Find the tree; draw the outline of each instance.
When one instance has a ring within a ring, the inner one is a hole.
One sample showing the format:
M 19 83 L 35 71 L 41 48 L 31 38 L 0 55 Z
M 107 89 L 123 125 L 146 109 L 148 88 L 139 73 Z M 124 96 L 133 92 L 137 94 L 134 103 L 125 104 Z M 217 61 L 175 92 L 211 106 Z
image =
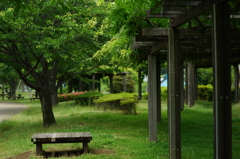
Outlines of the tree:
M 197 77 L 198 85 L 206 85 L 210 84 L 213 85 L 213 73 L 212 68 L 199 68 L 197 71 Z
M 102 25 L 102 33 L 108 33 L 111 38 L 108 42 L 104 44 L 102 48 L 97 52 L 95 56 L 101 58 L 104 56 L 111 56 L 111 61 L 116 65 L 127 68 L 133 68 L 136 70 L 144 70 L 144 73 L 147 74 L 147 58 L 146 50 L 131 50 L 130 47 L 134 40 L 135 35 L 141 35 L 142 28 L 165 27 L 169 27 L 169 19 L 150 19 L 146 18 L 146 9 L 150 9 L 158 3 L 158 0 L 147 1 L 137 0 L 131 1 L 133 0 L 124 0 L 126 1 L 118 0 L 114 0 L 111 6 L 111 9 L 108 16 L 104 22 L 104 25 Z M 162 59 L 163 61 L 167 59 Z
M 19 81 L 19 79 L 18 75 L 14 69 L 3 64 L 0 64 L 0 71 L 1 69 L 0 76 L 0 81 L 5 84 L 8 84 L 10 87 L 11 95 L 14 100 L 16 97 L 16 88 Z
M 57 89 L 66 81 L 77 75 L 99 67 L 102 63 L 97 60 L 93 59 L 92 56 L 99 48 L 105 40 L 105 36 L 99 36 L 95 34 L 101 24 L 101 22 L 104 17 L 104 10 L 100 7 L 92 0 L 85 1 L 79 0 L 70 0 L 66 2 L 70 9 L 66 10 L 62 4 L 57 3 L 57 1 L 42 1 L 34 0 L 32 1 L 28 1 L 28 9 L 24 10 L 22 9 L 18 12 L 14 12 L 14 4 L 10 3 L 4 6 L 1 6 L 0 19 L 0 39 L 1 43 L 0 48 L 0 61 L 14 68 L 22 80 L 30 87 L 39 92 L 43 119 L 43 126 L 49 126 L 56 123 L 56 121 L 52 110 L 52 106 L 57 103 Z

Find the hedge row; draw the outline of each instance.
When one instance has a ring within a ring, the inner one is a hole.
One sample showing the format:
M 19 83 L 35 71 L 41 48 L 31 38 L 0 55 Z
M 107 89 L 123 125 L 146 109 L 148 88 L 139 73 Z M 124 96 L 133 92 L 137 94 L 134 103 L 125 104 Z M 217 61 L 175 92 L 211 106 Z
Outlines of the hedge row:
M 213 87 L 211 86 L 204 86 L 200 85 L 199 87 L 198 85 L 198 100 L 200 100 L 213 101 Z M 231 96 L 233 102 L 235 99 L 235 90 L 233 87 L 231 90 Z
M 75 93 L 63 94 L 58 96 L 59 100 L 59 102 L 71 101 L 75 100 L 75 103 L 79 105 L 87 105 L 91 106 L 95 105 L 98 109 L 109 110 L 120 110 L 125 114 L 136 114 L 136 104 L 138 101 L 137 94 L 133 93 L 125 93 L 107 94 L 103 94 L 99 92 L 77 92 L 79 93 Z
M 213 87 L 211 86 L 199 85 L 198 88 L 197 96 L 198 94 L 198 100 L 214 101 L 213 100 Z M 167 87 L 161 87 L 161 100 L 167 100 Z M 235 90 L 233 89 L 231 90 L 232 100 L 236 99 L 235 98 Z M 143 99 L 148 99 L 148 93 L 144 93 L 143 95 Z
M 167 87 L 161 87 L 161 100 L 166 100 L 167 98 Z M 142 98 L 144 99 L 148 99 L 148 93 L 143 93 Z
M 86 92 L 78 92 L 74 93 L 62 94 L 58 95 L 58 98 L 59 102 L 63 102 L 75 100 L 75 98 L 85 93 Z
M 120 110 L 124 113 L 122 114 L 135 114 L 136 116 L 136 103 L 138 102 L 138 98 L 137 98 L 135 93 L 119 93 L 115 94 L 108 94 L 101 96 L 93 101 L 95 102 L 97 108 L 105 110 Z
M 75 103 L 80 105 L 84 105 L 93 106 L 94 104 L 94 100 L 100 97 L 101 96 L 103 96 L 103 94 L 99 92 L 89 91 L 91 92 L 87 92 L 79 96 L 76 96 L 75 99 Z

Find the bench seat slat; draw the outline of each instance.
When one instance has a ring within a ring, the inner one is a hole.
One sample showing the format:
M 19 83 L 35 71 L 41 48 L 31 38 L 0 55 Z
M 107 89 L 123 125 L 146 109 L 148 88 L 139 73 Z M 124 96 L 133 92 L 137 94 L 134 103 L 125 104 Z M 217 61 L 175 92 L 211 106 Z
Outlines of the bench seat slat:
M 69 133 L 35 133 L 32 137 L 31 141 L 34 142 L 50 143 L 53 142 L 90 142 L 91 139 L 92 141 L 92 137 L 90 133 L 88 132 L 71 132 Z

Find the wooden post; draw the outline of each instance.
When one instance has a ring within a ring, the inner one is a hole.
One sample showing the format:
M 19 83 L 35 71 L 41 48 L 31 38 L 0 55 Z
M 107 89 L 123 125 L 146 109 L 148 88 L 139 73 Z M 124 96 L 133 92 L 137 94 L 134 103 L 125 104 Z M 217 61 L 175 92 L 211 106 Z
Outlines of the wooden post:
M 181 100 L 180 83 L 181 80 L 180 75 L 180 63 L 179 42 L 179 30 L 170 28 L 169 31 L 169 36 L 168 41 L 169 39 L 168 46 L 168 61 L 169 81 L 168 90 L 169 90 L 168 94 L 168 98 L 169 120 L 169 136 L 170 154 L 170 158 L 173 159 L 180 159 L 181 157 L 181 130 L 180 132 L 181 125 L 180 108 L 181 110 L 180 98 Z
M 138 97 L 140 101 L 142 98 L 142 83 L 141 72 L 142 72 L 140 68 L 138 71 Z
M 230 48 L 230 8 L 228 4 L 224 3 L 218 3 L 213 5 L 213 14 L 212 18 L 213 18 L 212 22 L 213 30 L 213 51 L 214 85 L 214 137 L 215 135 L 214 144 L 214 155 L 215 159 L 232 159 L 232 130 L 231 97 L 231 68 L 230 61 L 231 57 Z
M 181 63 L 180 70 L 180 90 L 181 94 L 180 92 L 181 96 L 181 97 L 180 101 L 181 100 L 180 104 L 181 104 L 180 108 L 181 106 L 181 110 L 184 110 L 184 74 L 183 63 Z
M 101 92 L 101 78 L 99 76 L 97 85 L 98 87 L 98 91 Z
M 92 75 L 92 91 L 95 91 L 95 77 L 96 79 L 94 72 Z
M 88 142 L 83 142 L 83 151 L 84 153 L 88 153 Z
M 42 143 L 36 143 L 36 155 L 42 155 Z
M 78 90 L 79 92 L 83 91 L 83 84 L 81 80 L 79 80 L 78 83 Z
M 187 106 L 188 104 L 188 64 L 185 64 L 185 102 Z
M 69 80 L 68 83 L 68 93 L 72 93 L 72 80 Z
M 157 141 L 157 110 L 158 112 L 157 105 L 157 80 L 156 80 L 157 75 L 156 70 L 157 72 L 156 63 L 156 55 L 148 55 L 148 114 L 149 132 L 149 138 L 150 142 L 154 142 Z
M 194 67 L 194 105 L 196 100 L 197 102 L 198 96 L 198 87 L 197 74 L 197 67 Z
M 110 93 L 113 93 L 113 75 L 109 75 L 110 85 Z
M 234 73 L 235 81 L 234 79 L 235 91 L 235 103 L 238 103 L 238 98 L 239 94 L 238 96 L 239 90 L 238 92 L 239 88 L 239 71 L 238 64 L 235 64 L 234 67 Z
M 156 87 L 157 91 L 156 93 L 157 109 L 157 122 L 161 122 L 161 80 L 160 82 L 161 78 L 161 64 L 159 59 L 159 55 L 156 55 Z
M 194 80 L 195 82 L 194 77 L 195 77 L 194 74 L 194 66 L 192 62 L 188 62 L 188 104 L 190 107 L 194 105 L 194 101 L 195 91 L 194 86 L 195 88 L 194 82 L 195 84 Z
M 2 100 L 4 100 L 4 83 L 2 81 Z
M 22 92 L 25 92 L 25 84 L 21 79 L 21 82 Z
M 126 84 L 127 80 L 126 78 L 127 74 L 124 74 L 123 77 L 123 92 L 127 92 Z
M 63 93 L 62 88 L 63 87 L 61 83 L 60 90 L 60 94 L 63 94 L 62 91 Z

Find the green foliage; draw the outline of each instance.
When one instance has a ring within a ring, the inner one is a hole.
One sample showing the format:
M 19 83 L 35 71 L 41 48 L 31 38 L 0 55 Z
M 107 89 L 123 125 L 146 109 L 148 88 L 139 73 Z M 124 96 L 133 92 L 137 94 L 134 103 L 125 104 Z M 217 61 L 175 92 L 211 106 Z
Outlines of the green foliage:
M 161 100 L 167 100 L 168 92 L 167 87 L 161 87 Z
M 113 76 L 113 93 L 119 93 L 123 92 L 123 76 Z M 127 74 L 126 79 L 126 92 L 130 93 L 134 93 L 135 89 L 135 81 L 133 80 L 131 75 Z
M 197 91 L 198 96 L 198 100 L 202 100 L 211 101 L 213 100 L 213 87 L 209 85 L 205 86 L 203 85 L 199 85 L 198 88 L 198 93 Z
M 146 92 L 147 93 L 143 93 L 142 98 L 143 99 L 147 100 L 148 98 L 148 93 Z
M 157 27 L 165 27 L 169 26 L 169 19 L 146 19 L 146 9 L 149 9 L 156 4 L 156 1 L 128 0 L 123 1 L 121 0 L 114 0 L 114 3 L 109 3 L 112 4 L 108 6 L 112 7 L 108 13 L 108 16 L 103 23 L 101 30 L 104 34 L 108 33 L 111 38 L 96 54 L 95 57 L 102 58 L 102 56 L 111 56 L 111 62 L 115 64 L 115 65 L 119 65 L 127 67 L 133 67 L 133 66 L 137 67 L 142 64 L 142 62 L 145 67 L 146 61 L 142 60 L 141 56 L 138 58 L 134 58 L 139 56 L 138 52 L 134 52 L 129 47 L 133 42 L 133 37 L 137 34 L 141 34 L 142 28 Z M 145 58 L 146 53 L 142 54 Z M 138 67 L 141 68 L 142 66 Z
M 197 77 L 198 85 L 204 85 L 213 84 L 213 73 L 212 68 L 199 68 L 197 71 Z
M 167 93 L 168 95 L 167 91 L 167 87 L 161 87 L 161 100 L 165 101 L 166 99 L 167 101 Z M 143 93 L 142 99 L 143 98 L 144 99 L 148 99 L 148 93 Z
M 107 10 L 104 5 L 98 7 L 94 0 L 85 1 L 71 0 L 66 2 L 62 0 L 41 1 L 35 0 L 27 2 L 28 9 L 24 9 L 17 13 L 16 15 L 14 11 L 15 5 L 10 3 L 1 9 L 0 15 L 1 29 L 0 35 L 1 49 L 0 61 L 12 66 L 17 69 L 19 74 L 27 74 L 29 71 L 41 74 L 42 68 L 38 63 L 44 61 L 52 72 L 47 75 L 58 75 L 57 78 L 52 76 L 52 79 L 61 79 L 60 83 L 80 71 L 91 69 L 102 64 L 102 63 L 92 57 L 108 38 L 104 35 L 97 35 L 97 32 L 106 14 L 105 11 Z M 58 74 L 54 72 L 54 69 L 58 70 Z M 68 6 L 68 10 L 63 9 Z M 15 51 L 10 53 L 10 49 Z M 102 62 L 104 62 L 104 58 L 102 58 Z M 59 81 L 53 82 L 54 84 L 58 82 Z M 36 80 L 36 77 L 32 79 Z M 23 0 L 19 5 L 22 4 Z
M 116 94 L 106 94 L 102 96 L 97 99 L 94 100 L 95 104 L 96 102 L 96 107 L 99 108 L 106 110 L 123 110 L 121 111 L 125 114 L 136 114 L 136 104 L 138 100 L 136 96 L 136 94 L 132 93 L 118 93 Z
M 87 92 L 83 94 L 82 94 L 79 96 L 75 96 L 75 103 L 81 105 L 86 105 L 93 106 L 94 102 L 94 100 L 98 98 L 103 95 L 101 92 L 90 91 L 88 92 Z

